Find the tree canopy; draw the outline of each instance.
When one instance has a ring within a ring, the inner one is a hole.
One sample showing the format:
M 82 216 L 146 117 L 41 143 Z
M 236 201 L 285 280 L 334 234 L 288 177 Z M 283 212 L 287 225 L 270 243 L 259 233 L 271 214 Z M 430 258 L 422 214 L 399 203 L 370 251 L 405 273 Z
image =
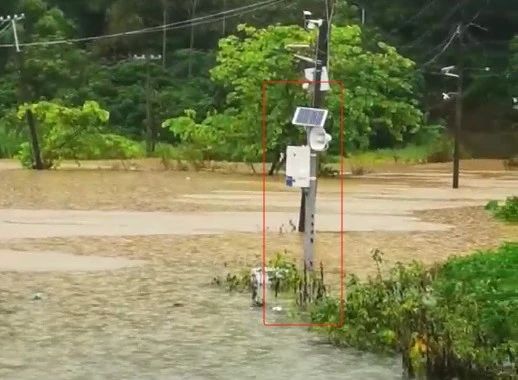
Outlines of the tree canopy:
M 343 81 L 346 89 L 346 148 L 386 147 L 405 141 L 422 125 L 448 120 L 453 114 L 452 103 L 443 103 L 441 93 L 455 90 L 454 80 L 437 75 L 441 67 L 457 64 L 456 51 L 452 36 L 458 23 L 463 20 L 468 27 L 464 43 L 466 128 L 487 131 L 516 129 L 518 121 L 510 100 L 518 93 L 517 67 L 518 3 L 501 0 L 475 0 L 452 3 L 438 0 L 394 1 L 371 0 L 358 4 L 365 8 L 365 25 L 361 25 L 360 9 L 351 2 L 330 0 L 292 0 L 264 3 L 253 0 L 94 0 L 86 2 L 59 0 L 3 0 L 0 5 L 0 15 L 25 14 L 25 19 L 17 22 L 20 42 L 37 44 L 22 47 L 22 53 L 15 52 L 12 28 L 5 22 L 0 27 L 0 136 L 11 136 L 8 141 L 20 141 L 19 127 L 12 133 L 13 116 L 19 104 L 46 101 L 73 108 L 92 100 L 111 114 L 106 127 L 108 132 L 139 140 L 146 137 L 146 125 L 152 125 L 159 140 L 175 144 L 183 139 L 170 122 L 158 132 L 158 127 L 166 120 L 188 117 L 196 125 L 227 123 L 226 127 L 213 127 L 210 131 L 220 130 L 224 136 L 243 139 L 241 157 L 256 158 L 261 109 L 261 85 L 264 80 L 300 78 L 303 68 L 284 47 L 291 41 L 313 43 L 316 37 L 302 29 L 302 10 L 311 10 L 315 17 L 330 17 L 332 23 L 330 72 L 332 79 Z M 295 128 L 286 128 L 294 106 L 308 103 L 308 94 L 296 86 L 269 86 L 267 95 L 271 155 L 275 156 L 287 141 L 298 138 Z M 337 89 L 333 88 L 327 96 L 327 105 L 335 112 L 339 104 Z M 135 55 L 164 55 L 157 60 L 137 61 Z M 148 28 L 142 33 L 106 36 Z M 336 136 L 338 128 L 334 116 L 331 131 Z M 74 39 L 66 43 L 42 43 L 62 39 Z M 159 27 L 164 22 L 171 25 L 165 30 Z

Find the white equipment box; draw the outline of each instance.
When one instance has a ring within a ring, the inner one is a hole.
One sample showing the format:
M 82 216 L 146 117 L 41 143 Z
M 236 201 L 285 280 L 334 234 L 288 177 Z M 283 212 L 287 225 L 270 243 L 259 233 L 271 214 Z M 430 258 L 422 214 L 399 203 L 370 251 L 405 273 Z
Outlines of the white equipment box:
M 302 188 L 306 188 L 310 187 L 310 148 L 307 146 L 288 146 L 286 154 L 286 185 L 289 187 Z

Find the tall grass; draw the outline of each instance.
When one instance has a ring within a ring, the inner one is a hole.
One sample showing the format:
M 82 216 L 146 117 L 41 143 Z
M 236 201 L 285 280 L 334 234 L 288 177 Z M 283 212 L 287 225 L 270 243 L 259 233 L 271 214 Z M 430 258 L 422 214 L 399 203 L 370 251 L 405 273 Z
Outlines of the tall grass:
M 452 160 L 453 145 L 451 140 L 446 137 L 441 137 L 424 144 L 419 145 L 415 144 L 409 144 L 403 148 L 385 149 L 356 153 L 351 156 L 351 160 L 373 164 L 394 163 L 414 164 L 429 163 L 448 162 Z M 461 158 L 468 158 L 469 154 L 465 150 L 461 150 Z

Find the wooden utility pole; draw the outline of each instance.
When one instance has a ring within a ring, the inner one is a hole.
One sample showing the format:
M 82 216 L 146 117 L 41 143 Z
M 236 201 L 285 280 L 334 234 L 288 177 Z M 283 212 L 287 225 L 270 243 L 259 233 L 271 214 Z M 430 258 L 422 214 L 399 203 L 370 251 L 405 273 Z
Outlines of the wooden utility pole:
M 19 103 L 23 104 L 29 100 L 26 81 L 25 81 L 24 58 L 24 53 L 20 48 L 19 39 L 16 22 L 25 19 L 25 14 L 17 15 L 15 14 L 14 16 L 0 17 L 0 21 L 6 21 L 11 23 L 17 55 L 16 59 L 19 75 Z M 29 137 L 31 141 L 32 154 L 33 158 L 33 168 L 39 170 L 45 169 L 41 155 L 36 124 L 34 118 L 32 111 L 28 109 L 25 116 L 28 125 L 29 133 Z

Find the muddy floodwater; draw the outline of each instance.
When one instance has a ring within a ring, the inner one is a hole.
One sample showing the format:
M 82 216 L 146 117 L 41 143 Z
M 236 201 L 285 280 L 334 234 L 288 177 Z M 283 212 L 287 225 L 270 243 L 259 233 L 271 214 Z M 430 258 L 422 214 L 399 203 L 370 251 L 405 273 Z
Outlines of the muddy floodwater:
M 207 173 L 135 171 L 69 170 L 40 173 L 18 170 L 13 164 L 0 165 L 0 379 L 13 379 L 401 379 L 401 369 L 398 357 L 383 357 L 332 347 L 323 338 L 302 328 L 264 327 L 260 310 L 251 308 L 248 294 L 230 294 L 210 285 L 214 276 L 261 264 L 262 182 L 257 176 Z M 476 248 L 493 247 L 518 235 L 518 229 L 493 221 L 481 207 L 490 199 L 503 199 L 518 188 L 517 172 L 466 170 L 461 181 L 461 190 L 449 189 L 450 174 L 442 168 L 421 168 L 400 173 L 381 173 L 345 180 L 343 210 L 338 180 L 324 180 L 319 183 L 316 256 L 325 265 L 330 277 L 336 279 L 341 263 L 339 230 L 343 221 L 345 272 L 366 276 L 375 269 L 369 252 L 376 247 L 384 250 L 386 264 L 417 259 L 429 264 Z M 267 184 L 267 257 L 284 250 L 295 258 L 300 256 L 301 237 L 292 230 L 297 217 L 298 192 L 285 189 L 282 178 L 271 178 Z M 268 322 L 283 319 L 285 315 L 268 310 Z

